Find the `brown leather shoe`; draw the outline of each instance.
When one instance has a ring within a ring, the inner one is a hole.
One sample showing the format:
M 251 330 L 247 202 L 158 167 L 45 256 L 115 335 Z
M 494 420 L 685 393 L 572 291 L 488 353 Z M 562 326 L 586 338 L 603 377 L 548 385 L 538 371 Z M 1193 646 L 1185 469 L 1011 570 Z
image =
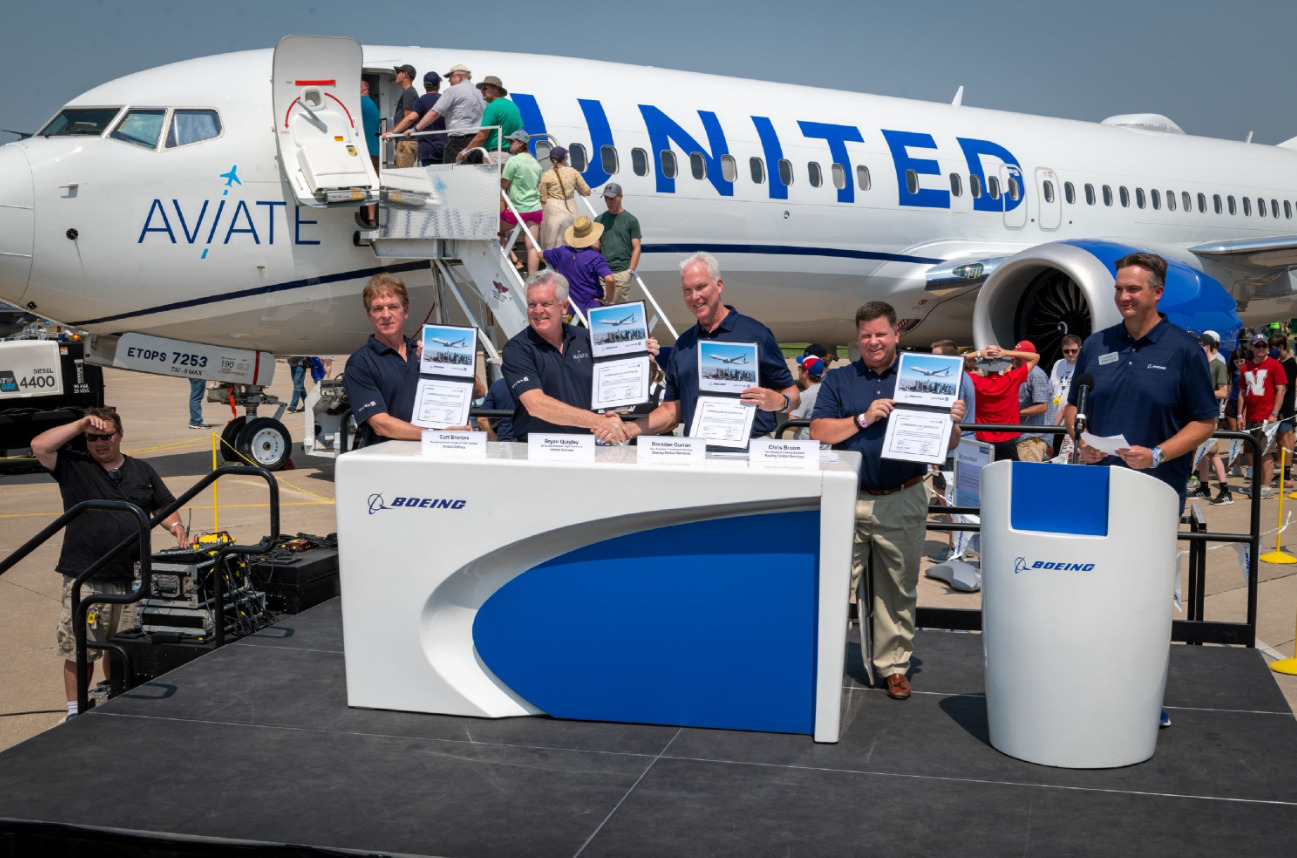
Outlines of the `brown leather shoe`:
M 901 700 L 908 699 L 911 695 L 911 688 L 907 679 L 904 674 L 894 674 L 886 677 L 886 689 L 888 696 L 894 699 Z

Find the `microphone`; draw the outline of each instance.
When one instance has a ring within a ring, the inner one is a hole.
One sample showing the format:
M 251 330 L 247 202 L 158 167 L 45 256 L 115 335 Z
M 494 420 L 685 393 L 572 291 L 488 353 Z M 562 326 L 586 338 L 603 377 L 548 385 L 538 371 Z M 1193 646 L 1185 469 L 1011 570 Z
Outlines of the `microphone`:
M 1085 373 L 1074 379 L 1077 386 L 1076 413 L 1074 420 L 1074 440 L 1079 451 L 1080 434 L 1088 428 L 1088 400 L 1095 383 L 1093 376 L 1089 373 Z

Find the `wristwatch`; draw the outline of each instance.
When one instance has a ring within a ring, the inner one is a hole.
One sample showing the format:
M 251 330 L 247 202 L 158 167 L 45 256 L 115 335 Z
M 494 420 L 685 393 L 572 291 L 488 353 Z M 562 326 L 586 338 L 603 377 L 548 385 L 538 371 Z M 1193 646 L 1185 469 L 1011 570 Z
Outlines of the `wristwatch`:
M 1161 448 L 1156 446 L 1151 449 L 1152 461 L 1152 467 L 1155 468 L 1161 466 L 1163 459 L 1163 452 Z
M 787 413 L 791 408 L 791 399 L 788 394 L 782 392 L 779 394 L 783 397 L 784 403 L 780 413 Z
M 860 429 L 866 429 L 868 424 L 866 417 L 867 412 L 863 412 L 856 415 L 855 419 Z

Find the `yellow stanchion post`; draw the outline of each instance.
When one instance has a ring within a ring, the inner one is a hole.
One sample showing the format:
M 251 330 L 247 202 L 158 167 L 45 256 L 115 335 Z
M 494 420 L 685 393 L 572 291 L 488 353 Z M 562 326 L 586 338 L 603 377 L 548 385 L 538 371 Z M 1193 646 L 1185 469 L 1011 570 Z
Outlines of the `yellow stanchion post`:
M 1260 555 L 1259 560 L 1272 564 L 1292 564 L 1297 563 L 1297 558 L 1282 551 L 1281 545 L 1282 537 L 1284 495 L 1282 489 L 1278 493 L 1279 500 L 1277 525 L 1279 529 L 1276 534 L 1276 551 Z M 1281 488 L 1283 480 L 1283 470 L 1285 463 L 1284 450 L 1280 449 L 1279 454 L 1279 471 Z
M 214 519 L 213 532 L 219 532 L 219 482 L 212 483 L 213 497 L 213 507 Z M 218 467 L 218 447 L 221 439 L 216 434 L 212 434 L 213 443 L 212 446 L 212 470 L 215 471 Z

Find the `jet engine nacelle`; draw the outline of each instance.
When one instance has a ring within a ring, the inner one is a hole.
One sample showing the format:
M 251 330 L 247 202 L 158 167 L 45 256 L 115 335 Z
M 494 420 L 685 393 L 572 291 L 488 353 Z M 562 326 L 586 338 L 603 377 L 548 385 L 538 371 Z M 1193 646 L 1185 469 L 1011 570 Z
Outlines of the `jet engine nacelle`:
M 991 274 L 979 292 L 974 308 L 973 329 L 975 345 L 997 344 L 1007 348 L 1024 339 L 1032 341 L 1046 366 L 1059 356 L 1062 336 L 1072 332 L 1083 339 L 1093 332 L 1122 321 L 1114 302 L 1115 261 L 1132 252 L 1157 250 L 1104 241 L 1066 241 L 1035 246 L 1005 260 Z M 1194 333 L 1213 329 L 1222 337 L 1221 350 L 1227 354 L 1235 347 L 1241 326 L 1234 299 L 1219 282 L 1191 265 L 1162 253 L 1168 262 L 1167 278 L 1158 309 L 1173 323 Z

